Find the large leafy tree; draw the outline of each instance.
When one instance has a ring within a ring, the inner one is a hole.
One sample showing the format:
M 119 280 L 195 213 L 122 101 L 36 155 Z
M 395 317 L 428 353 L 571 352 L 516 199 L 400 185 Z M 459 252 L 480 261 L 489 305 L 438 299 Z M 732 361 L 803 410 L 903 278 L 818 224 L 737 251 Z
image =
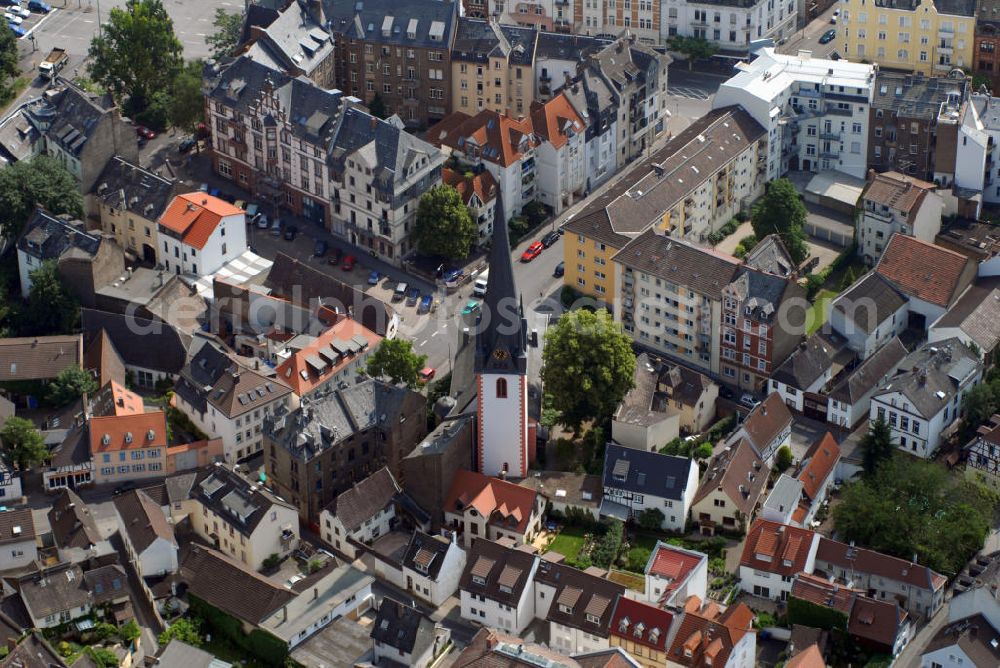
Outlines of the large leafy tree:
M 458 191 L 449 185 L 443 184 L 429 190 L 422 195 L 419 201 L 414 235 L 416 243 L 421 252 L 431 255 L 440 256 L 455 260 L 463 259 L 468 256 L 471 247 L 476 240 L 477 228 L 469 209 L 465 205 Z
M 40 154 L 29 161 L 16 162 L 0 171 L 0 235 L 8 239 L 16 239 L 37 204 L 55 215 L 66 214 L 79 218 L 83 213 L 83 203 L 76 180 L 57 160 Z
M 213 58 L 221 58 L 232 56 L 239 43 L 243 22 L 243 15 L 239 13 L 231 13 L 217 7 L 213 21 L 215 32 L 205 37 L 205 41 L 211 48 Z
M 18 66 L 17 38 L 9 27 L 5 29 L 0 28 L 0 98 L 7 99 L 13 96 L 14 91 L 11 84 L 12 80 L 20 75 L 20 70 Z
M 718 52 L 718 47 L 714 44 L 701 37 L 676 35 L 669 40 L 669 49 L 676 52 L 686 57 L 688 62 L 689 70 L 693 70 L 693 65 L 696 60 L 709 58 Z
M 545 390 L 552 398 L 552 408 L 562 414 L 563 423 L 577 431 L 586 420 L 602 420 L 608 417 L 633 385 L 636 362 L 630 339 L 604 310 L 594 312 L 581 309 L 563 314 L 546 333 L 541 375 Z
M 98 388 L 98 384 L 93 375 L 75 364 L 61 371 L 48 387 L 47 397 L 49 402 L 56 406 L 63 406 L 80 399 L 85 394 L 91 396 Z
M 7 419 L 2 430 L 0 430 L 0 438 L 7 458 L 22 470 L 26 470 L 48 458 L 48 452 L 41 434 L 29 420 L 14 416 Z
M 807 210 L 792 182 L 785 178 L 779 178 L 769 183 L 765 194 L 754 206 L 751 221 L 755 236 L 759 241 L 769 234 L 777 234 L 788 250 L 794 262 L 802 263 L 808 255 L 808 249 L 806 245 L 804 228 L 807 217 Z
M 414 353 L 411 341 L 396 338 L 383 340 L 376 350 L 369 356 L 366 368 L 368 374 L 374 377 L 388 378 L 392 383 L 404 383 L 410 387 L 415 387 L 418 382 L 418 374 L 426 362 L 427 356 Z
M 196 647 L 202 646 L 203 638 L 200 632 L 200 624 L 199 620 L 188 617 L 183 617 L 172 622 L 166 630 L 159 635 L 158 640 L 158 644 L 162 647 L 168 644 L 171 640 L 175 639 Z
M 866 474 L 874 474 L 881 464 L 891 458 L 895 449 L 891 439 L 891 431 L 887 422 L 882 418 L 877 418 L 871 425 L 869 430 L 862 438 L 859 445 L 863 456 L 863 467 Z
M 168 90 L 176 74 L 183 67 L 182 46 L 175 33 L 172 20 L 160 0 L 127 0 L 125 7 L 112 9 L 100 35 L 92 40 L 89 52 L 91 78 L 125 103 L 130 114 L 144 110 L 154 92 Z
M 173 126 L 192 133 L 204 118 L 204 95 L 202 89 L 202 70 L 204 66 L 203 61 L 197 60 L 187 63 L 185 67 L 178 72 L 172 83 L 171 95 L 168 110 L 169 122 Z
M 939 464 L 897 454 L 882 464 L 875 473 L 844 488 L 841 502 L 833 510 L 833 519 L 838 534 L 861 545 L 908 560 L 916 556 L 919 562 L 945 574 L 957 573 L 972 555 L 980 549 L 988 533 L 996 500 L 996 494 L 949 471 Z
M 58 274 L 57 266 L 54 261 L 48 261 L 29 274 L 32 283 L 28 298 L 28 304 L 24 311 L 21 331 L 26 335 L 67 334 L 72 333 L 76 326 L 79 316 L 79 305 L 75 297 L 69 292 Z
M 971 388 L 964 398 L 964 407 L 965 411 L 964 424 L 966 436 L 971 436 L 979 426 L 985 424 L 993 414 L 1000 410 L 1000 381 L 995 380 L 991 382 L 987 380 Z

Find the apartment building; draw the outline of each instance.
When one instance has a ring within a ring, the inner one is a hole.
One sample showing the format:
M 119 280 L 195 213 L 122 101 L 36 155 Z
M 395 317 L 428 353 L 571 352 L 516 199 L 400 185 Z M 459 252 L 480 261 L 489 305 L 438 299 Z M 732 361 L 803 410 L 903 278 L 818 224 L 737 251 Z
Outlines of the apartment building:
M 149 265 L 155 264 L 157 260 L 157 250 L 160 246 L 158 236 L 158 221 L 175 195 L 175 182 L 153 173 L 119 156 L 109 160 L 95 182 L 95 186 L 85 198 L 88 218 L 99 221 L 101 229 L 107 234 L 111 234 L 129 256 Z
M 492 239 L 493 229 L 494 213 L 497 201 L 498 187 L 497 183 L 490 172 L 485 170 L 471 175 L 459 172 L 445 167 L 442 171 L 442 182 L 457 190 L 464 203 L 471 211 L 477 226 L 477 245 L 483 245 Z
M 435 0 L 413 0 L 403 3 L 386 0 L 333 0 L 323 5 L 335 46 L 335 82 L 339 89 L 370 104 L 377 95 L 388 112 L 399 116 L 407 126 L 428 127 L 450 113 L 451 72 L 450 55 L 454 41 L 458 14 L 458 2 Z
M 591 36 L 614 37 L 627 30 L 634 34 L 641 43 L 649 45 L 658 45 L 663 42 L 662 31 L 664 4 L 657 1 L 650 0 L 598 2 L 597 0 L 574 0 L 572 10 L 572 33 Z
M 472 115 L 484 109 L 489 109 L 498 113 L 509 113 L 515 116 L 526 115 L 534 98 L 534 61 L 538 32 L 534 29 L 499 24 L 494 20 L 459 18 L 451 54 L 451 84 L 450 97 L 452 110 Z
M 615 298 L 619 301 L 613 317 L 637 343 L 691 366 L 716 374 L 720 372 L 721 350 L 719 333 L 723 327 L 723 291 L 733 280 L 740 265 L 735 258 L 667 236 L 663 231 L 650 229 L 639 236 L 614 256 L 615 270 Z
M 806 50 L 794 55 L 779 54 L 769 47 L 761 50 L 754 61 L 736 66 L 741 71 L 721 85 L 713 101 L 715 109 L 736 105 L 742 106 L 766 131 L 768 139 L 766 180 L 772 180 L 785 174 L 789 169 L 808 171 L 837 170 L 863 180 L 867 171 L 869 114 L 875 80 L 875 66 L 862 63 L 814 58 Z
M 973 53 L 974 62 L 973 72 L 978 75 L 984 75 L 990 78 L 993 89 L 997 89 L 1000 82 L 1000 4 L 995 0 L 981 0 L 977 5 L 977 11 L 974 38 Z
M 843 47 L 842 56 L 857 61 L 867 60 L 877 62 L 882 67 L 928 74 L 938 73 L 945 74 L 955 69 L 973 66 L 973 49 L 976 18 L 976 0 L 905 0 L 900 1 L 880 0 L 868 5 L 864 0 L 846 0 L 840 16 L 842 26 L 839 30 L 837 43 Z
M 617 267 L 611 259 L 633 239 L 652 227 L 675 238 L 701 242 L 757 197 L 763 190 L 767 138 L 762 127 L 740 108 L 715 109 L 696 121 L 646 160 L 634 166 L 610 188 L 590 202 L 564 226 L 565 285 L 601 302 L 610 303 L 614 300 Z
M 768 1 L 760 0 L 724 0 L 718 3 L 707 0 L 666 0 L 661 11 L 661 40 L 665 42 L 675 36 L 687 36 L 705 39 L 724 51 L 745 52 L 751 41 L 762 39 L 782 40 L 791 36 L 796 30 L 797 4 L 791 0 Z
M 194 192 L 175 196 L 159 220 L 158 235 L 160 242 L 157 260 L 168 272 L 172 271 L 177 275 L 186 274 L 198 277 L 211 275 L 246 251 L 247 247 L 247 237 L 244 211 L 226 201 L 203 192 Z
M 928 181 L 934 180 L 936 172 L 954 173 L 954 150 L 943 152 L 940 167 L 937 158 L 938 132 L 954 134 L 960 108 L 968 99 L 969 81 L 964 74 L 932 77 L 919 73 L 911 74 L 881 70 L 876 75 L 870 114 L 868 161 L 871 168 L 879 172 L 895 171 Z M 942 141 L 942 149 L 949 145 Z
M 975 94 L 970 97 L 970 105 L 974 108 L 987 136 L 987 142 L 981 191 L 983 203 L 994 205 L 1000 204 L 1000 98 L 994 97 L 987 94 Z M 1000 64 L 996 75 L 1000 78 Z M 998 32 L 998 43 L 1000 43 L 1000 32 Z
M 617 173 L 620 167 L 618 156 L 618 111 L 619 101 L 613 86 L 597 73 L 584 67 L 578 75 L 560 90 L 586 124 L 585 135 L 586 157 L 586 191 L 591 191 Z M 546 97 L 551 94 L 551 77 L 543 69 L 540 92 L 544 91 Z
M 587 176 L 585 165 L 587 157 L 585 124 L 565 95 L 559 94 L 545 102 L 533 102 L 530 109 L 532 126 L 539 143 L 536 151 L 538 163 L 538 199 L 550 207 L 556 215 L 584 196 Z
M 466 0 L 466 6 L 474 9 L 478 15 L 484 11 L 483 17 L 487 16 L 504 24 L 517 25 L 548 32 L 575 33 L 573 21 L 577 0 L 520 0 L 509 2 L 502 0 Z M 474 2 L 482 3 L 478 6 L 470 4 Z
M 165 469 L 167 442 L 167 425 L 165 412 L 156 411 L 122 415 L 96 416 L 89 421 L 89 437 L 90 451 L 94 464 L 94 484 L 118 483 L 123 481 L 162 476 Z
M 857 227 L 857 237 L 858 253 L 872 266 L 879 258 L 892 235 L 896 233 L 913 236 L 928 243 L 933 243 L 940 230 L 942 216 L 946 213 L 944 199 L 938 194 L 936 185 L 893 171 L 882 174 L 871 173 L 861 199 L 861 217 Z
M 280 70 L 292 77 L 306 76 L 319 88 L 328 90 L 335 87 L 334 41 L 328 30 L 323 4 L 318 2 L 290 3 L 267 26 L 259 26 L 247 20 L 241 47 L 248 57 L 273 69 Z
M 741 266 L 731 282 L 723 288 L 723 328 L 721 334 L 721 371 L 723 380 L 756 393 L 766 386 L 769 377 L 797 347 L 804 333 L 803 328 L 792 328 L 783 316 L 790 303 L 805 303 L 806 291 L 797 281 Z

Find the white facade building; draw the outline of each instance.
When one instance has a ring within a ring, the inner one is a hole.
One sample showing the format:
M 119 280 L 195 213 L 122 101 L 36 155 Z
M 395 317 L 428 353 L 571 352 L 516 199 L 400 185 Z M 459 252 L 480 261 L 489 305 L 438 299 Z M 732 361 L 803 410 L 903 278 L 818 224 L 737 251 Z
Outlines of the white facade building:
M 195 192 L 176 196 L 162 216 L 158 226 L 160 246 L 157 250 L 157 262 L 172 273 L 193 275 L 199 277 L 213 274 L 220 268 L 246 251 L 247 243 L 244 211 L 225 201 L 203 192 Z
M 703 38 L 724 51 L 746 51 L 751 41 L 770 38 L 776 41 L 790 37 L 796 30 L 797 9 L 795 0 L 757 1 L 749 4 L 732 0 L 719 3 L 701 2 L 694 0 L 665 0 L 660 3 L 661 31 L 661 40 L 664 44 L 672 37 L 677 35 Z
M 432 536 L 417 530 L 412 537 L 402 560 L 402 569 L 407 591 L 436 607 L 441 606 L 458 588 L 460 579 L 466 564 L 466 552 L 459 546 L 456 537 Z
M 484 626 L 499 629 L 519 636 L 535 618 L 534 593 L 534 580 L 539 560 L 537 556 L 518 550 L 509 550 L 501 545 L 484 539 L 477 539 L 470 550 L 466 568 L 461 580 L 459 598 L 462 618 Z
M 36 537 L 31 508 L 17 508 L 0 512 L 0 571 L 19 569 L 29 567 L 37 558 L 38 537 Z
M 868 120 L 874 82 L 874 66 L 840 60 L 814 58 L 806 51 L 793 55 L 777 54 L 772 48 L 764 48 L 753 62 L 739 64 L 740 72 L 721 85 L 714 99 L 713 108 L 740 105 L 768 130 L 767 181 L 779 178 L 790 169 L 809 171 L 834 170 L 862 179 L 867 171 Z

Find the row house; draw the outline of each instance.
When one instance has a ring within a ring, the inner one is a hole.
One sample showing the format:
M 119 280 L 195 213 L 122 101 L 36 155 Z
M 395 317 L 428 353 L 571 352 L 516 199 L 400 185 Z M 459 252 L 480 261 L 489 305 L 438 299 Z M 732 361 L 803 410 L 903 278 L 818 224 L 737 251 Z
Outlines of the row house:
M 478 537 L 493 541 L 507 539 L 519 544 L 530 544 L 541 530 L 546 503 L 545 498 L 534 490 L 511 482 L 470 471 L 461 470 L 456 473 L 442 510 L 445 524 L 462 536 L 463 545 L 467 550 Z
M 600 302 L 610 303 L 617 301 L 615 282 L 623 282 L 617 264 L 628 266 L 628 253 L 612 261 L 627 244 L 652 228 L 673 238 L 704 242 L 708 235 L 721 227 L 762 193 L 767 139 L 762 127 L 740 108 L 716 109 L 700 118 L 647 159 L 630 168 L 611 188 L 589 203 L 564 226 L 565 285 Z M 713 279 L 731 278 L 733 271 L 727 270 Z M 699 149 L 711 145 L 712 152 Z
M 173 271 L 176 275 L 185 274 L 199 277 L 211 275 L 246 251 L 247 245 L 245 211 L 226 201 L 203 192 L 176 195 L 158 221 L 158 238 L 161 244 L 157 251 L 158 262 L 169 272 Z
M 792 420 L 791 411 L 778 393 L 772 392 L 751 410 L 737 430 L 727 439 L 727 444 L 733 444 L 740 440 L 748 441 L 762 461 L 769 466 L 773 463 L 777 451 L 790 443 Z
M 826 419 L 826 403 L 821 393 L 842 373 L 856 360 L 856 355 L 846 346 L 846 340 L 834 333 L 827 333 L 820 330 L 815 332 L 802 342 L 783 364 L 776 369 L 769 380 L 769 391 L 778 393 L 789 408 L 816 419 Z
M 993 0 L 982 0 L 975 5 L 977 10 L 975 26 L 973 50 L 973 73 L 979 75 L 984 75 L 990 79 L 994 90 L 1000 82 L 1000 4 Z
M 539 563 L 538 557 L 531 551 L 510 548 L 481 537 L 473 541 L 459 585 L 460 612 L 463 619 L 475 621 L 485 627 L 500 629 L 519 636 L 535 618 L 533 582 Z
M 145 412 L 121 415 L 94 416 L 90 419 L 89 426 L 90 453 L 93 460 L 94 483 L 99 484 L 115 483 L 164 475 L 167 452 L 167 422 L 165 413 L 160 410 Z
M 609 648 L 609 630 L 611 618 L 617 601 L 625 596 L 626 587 L 595 573 L 582 571 L 574 567 L 540 558 L 533 582 L 534 594 L 534 617 L 548 622 L 550 645 L 556 649 L 567 654 L 598 651 Z
M 570 83 L 562 87 L 561 91 L 585 123 L 586 169 L 585 191 L 589 192 L 611 178 L 620 168 L 618 146 L 618 99 L 613 86 L 596 72 L 585 67 Z M 549 95 L 551 77 L 544 73 L 545 68 L 540 68 L 544 71 L 540 76 L 545 78 L 545 96 Z
M 857 240 L 858 252 L 870 267 L 879 259 L 892 234 L 899 233 L 912 236 L 932 244 L 940 230 L 941 220 L 946 211 L 945 201 L 937 191 L 935 184 L 924 181 L 893 171 L 877 174 L 873 171 L 863 192 L 860 204 L 861 216 L 857 229 Z
M 699 469 L 693 459 L 622 446 L 610 442 L 606 447 L 603 476 L 603 497 L 600 514 L 624 521 L 639 520 L 647 510 L 657 509 L 664 515 L 660 528 L 666 531 L 684 532 L 692 501 L 696 492 L 699 474 Z
M 343 492 L 321 512 L 321 536 L 326 542 L 351 558 L 357 557 L 356 543 L 370 544 L 378 538 L 389 533 L 399 521 L 396 512 L 396 499 L 401 490 L 390 472 L 384 467 L 351 488 Z
M 721 666 L 728 668 L 750 668 L 755 665 L 756 640 L 757 635 L 753 628 L 755 614 L 744 602 L 729 606 L 724 609 L 713 601 L 693 596 L 684 605 L 683 616 L 672 639 L 667 655 L 667 665 L 671 668 L 711 668 Z
M 660 9 L 661 19 L 661 40 L 665 42 L 676 36 L 701 38 L 713 44 L 723 52 L 745 53 L 752 41 L 764 39 L 781 40 L 788 39 L 796 31 L 797 4 L 786 0 L 774 2 L 762 0 L 715 2 L 704 0 L 666 0 Z
M 761 519 L 755 522 L 748 533 L 740 561 L 739 576 L 740 588 L 748 594 L 777 601 L 785 601 L 791 592 L 793 577 L 800 572 L 812 573 L 815 567 L 821 535 L 809 530 Z
M 883 348 L 888 342 L 902 334 L 909 322 L 909 301 L 887 278 L 876 272 L 868 272 L 831 302 L 828 318 L 830 328 L 845 340 L 847 347 L 863 360 L 867 359 Z
M 713 101 L 713 108 L 739 105 L 764 128 L 768 136 L 766 180 L 779 178 L 791 169 L 812 172 L 824 170 L 840 171 L 859 179 L 865 178 L 868 166 L 869 115 L 875 81 L 875 66 L 863 63 L 814 58 L 807 52 L 791 55 L 781 54 L 765 47 L 751 63 L 738 65 L 739 72 L 721 85 Z
M 498 192 L 498 184 L 489 171 L 483 171 L 472 174 L 465 174 L 449 168 L 443 168 L 442 173 L 442 179 L 443 183 L 456 189 L 473 216 L 477 227 L 477 245 L 484 246 L 493 238 L 493 224 Z
M 418 530 L 413 533 L 401 559 L 402 569 L 405 580 L 405 590 L 435 607 L 439 607 L 455 593 L 466 564 L 466 553 L 451 536 L 431 535 Z
M 746 438 L 740 438 L 734 443 L 726 446 L 710 460 L 708 467 L 701 480 L 692 505 L 691 516 L 702 535 L 714 535 L 716 531 L 739 532 L 745 531 L 756 510 L 768 478 L 768 472 L 764 463 Z
M 575 201 L 584 197 L 586 181 L 586 161 L 587 157 L 585 124 L 565 95 L 560 94 L 545 102 L 532 102 L 530 110 L 532 126 L 539 143 L 536 153 L 538 162 L 538 197 L 540 201 L 550 207 L 556 215 L 573 205 Z
M 758 392 L 766 385 L 769 377 L 788 357 L 800 342 L 802 333 L 799 329 L 790 327 L 786 316 L 789 304 L 805 304 L 806 290 L 795 280 L 741 266 L 731 282 L 723 288 L 722 308 L 721 369 L 723 380 L 740 388 Z
M 539 33 L 533 29 L 499 24 L 493 20 L 459 18 L 451 54 L 451 110 L 473 115 L 485 109 L 517 116 L 526 115 L 534 99 L 534 82 L 535 50 Z
M 484 18 L 488 17 L 501 23 L 526 27 L 548 32 L 575 33 L 573 22 L 575 2 L 568 0 L 517 0 L 509 3 L 504 0 L 465 0 L 465 5 L 476 13 L 468 15 Z
M 869 6 L 862 0 L 847 0 L 840 18 L 843 27 L 838 30 L 837 44 L 842 47 L 844 58 L 860 61 L 865 59 L 879 63 L 883 67 L 907 71 L 918 71 L 925 74 L 938 73 L 946 74 L 956 68 L 973 67 L 973 46 L 976 17 L 976 3 L 971 1 L 947 2 L 931 0 L 907 0 L 903 2 L 879 2 Z
M 378 97 L 388 114 L 397 114 L 407 126 L 428 127 L 451 111 L 451 72 L 450 55 L 455 39 L 459 2 L 443 2 L 436 0 L 415 0 L 402 4 L 388 0 L 334 0 L 325 4 L 326 17 L 335 46 L 335 84 L 338 89 L 369 104 Z
M 619 647 L 630 655 L 644 668 L 662 668 L 666 663 L 667 650 L 669 649 L 669 636 L 674 623 L 675 614 L 661 607 L 621 596 L 616 604 L 609 630 L 609 642 L 611 647 Z

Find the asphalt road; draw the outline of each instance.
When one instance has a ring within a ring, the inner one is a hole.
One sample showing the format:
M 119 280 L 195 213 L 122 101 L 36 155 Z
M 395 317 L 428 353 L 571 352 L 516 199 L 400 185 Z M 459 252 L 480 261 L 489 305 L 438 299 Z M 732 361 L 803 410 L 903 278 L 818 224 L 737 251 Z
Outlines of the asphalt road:
M 819 38 L 830 29 L 839 28 L 839 24 L 837 25 L 830 23 L 833 12 L 840 8 L 840 3 L 835 3 L 821 15 L 795 33 L 782 45 L 778 47 L 778 52 L 786 54 L 796 54 L 801 50 L 811 51 L 813 56 L 825 58 L 829 57 L 836 49 L 841 40 L 836 39 L 826 44 L 819 44 Z M 841 49 L 840 56 L 847 56 Z

